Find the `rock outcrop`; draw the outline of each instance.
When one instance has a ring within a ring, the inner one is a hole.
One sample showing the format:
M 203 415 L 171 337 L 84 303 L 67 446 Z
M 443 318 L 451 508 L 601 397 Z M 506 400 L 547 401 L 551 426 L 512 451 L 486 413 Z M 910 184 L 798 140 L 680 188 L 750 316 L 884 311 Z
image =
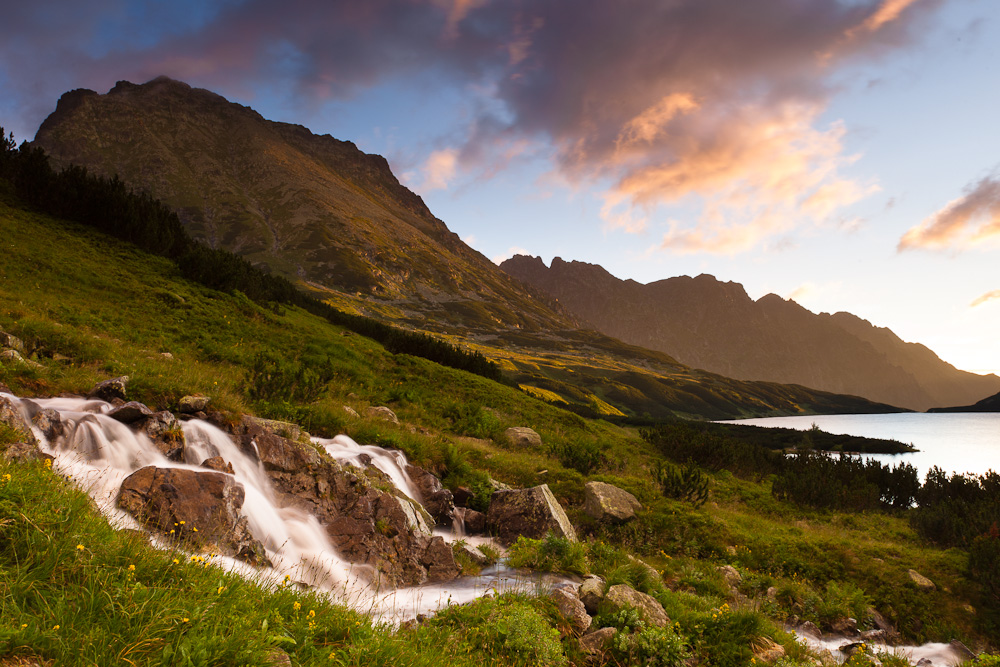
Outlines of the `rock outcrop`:
M 590 627 L 592 620 L 583 603 L 575 592 L 569 591 L 563 588 L 557 588 L 551 592 L 550 596 L 558 610 L 575 634 L 582 634 Z
M 616 608 L 629 607 L 637 609 L 643 616 L 646 622 L 657 627 L 665 627 L 670 624 L 670 620 L 661 604 L 647 594 L 637 591 L 624 583 L 610 587 L 604 599 Z
M 453 523 L 456 509 L 452 492 L 444 488 L 438 478 L 427 470 L 413 465 L 407 465 L 406 471 L 421 497 L 418 499 L 426 510 L 435 520 L 437 525 L 451 527 Z
M 534 449 L 536 450 L 541 448 L 542 440 L 539 434 L 531 428 L 525 427 L 510 427 L 504 431 L 504 437 L 508 444 L 517 448 Z
M 88 398 L 97 398 L 109 402 L 116 400 L 126 401 L 126 391 L 129 380 L 129 376 L 122 376 L 110 379 L 97 383 L 88 393 Z
M 540 538 L 551 532 L 560 537 L 565 537 L 573 541 L 577 540 L 576 532 L 565 513 L 546 483 L 529 489 L 501 490 L 494 493 L 487 513 L 487 528 L 494 533 L 503 544 L 511 544 L 521 535 L 532 538 Z
M 117 505 L 131 514 L 143 525 L 169 537 L 197 546 L 216 545 L 222 553 L 256 564 L 266 563 L 265 549 L 251 536 L 246 517 L 240 513 L 245 497 L 244 487 L 231 476 L 217 472 L 147 466 L 131 474 L 123 481 Z
M 635 512 L 641 510 L 642 506 L 634 495 L 615 486 L 597 481 L 586 482 L 585 489 L 585 500 L 584 511 L 593 518 L 599 521 L 623 522 L 635 518 Z

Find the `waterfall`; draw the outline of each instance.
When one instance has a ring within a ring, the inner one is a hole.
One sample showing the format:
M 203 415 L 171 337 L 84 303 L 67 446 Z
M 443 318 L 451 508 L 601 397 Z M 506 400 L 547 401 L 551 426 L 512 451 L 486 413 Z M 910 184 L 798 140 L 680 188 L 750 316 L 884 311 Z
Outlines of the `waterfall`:
M 9 394 L 1 394 L 21 410 L 28 423 L 44 409 L 57 412 L 63 425 L 63 433 L 50 441 L 37 425 L 31 428 L 43 451 L 54 457 L 53 469 L 87 492 L 115 528 L 147 531 L 130 515 L 117 507 L 118 492 L 125 477 L 145 466 L 206 471 L 200 464 L 206 459 L 219 456 L 232 465 L 234 478 L 244 486 L 245 498 L 242 509 L 254 537 L 264 546 L 272 568 L 255 568 L 231 558 L 217 557 L 219 565 L 276 586 L 287 579 L 316 587 L 333 595 L 337 600 L 393 623 L 431 612 L 446 604 L 467 602 L 482 595 L 516 588 L 522 590 L 537 586 L 537 577 L 531 580 L 500 567 L 490 568 L 478 577 L 464 577 L 443 584 L 376 592 L 366 584 L 369 566 L 352 564 L 341 557 L 317 518 L 297 508 L 281 507 L 261 462 L 243 452 L 231 436 L 210 423 L 195 419 L 182 423 L 186 443 L 183 462 L 169 460 L 144 433 L 134 431 L 108 415 L 114 406 L 104 401 L 78 398 L 50 398 L 20 399 Z M 355 467 L 373 466 L 389 477 L 399 490 L 418 503 L 423 500 L 406 471 L 407 461 L 403 453 L 359 444 L 343 434 L 331 439 L 314 438 L 314 442 L 324 448 L 336 461 Z M 149 534 L 152 545 L 162 548 L 176 548 Z M 443 531 L 434 531 L 449 541 L 456 537 Z

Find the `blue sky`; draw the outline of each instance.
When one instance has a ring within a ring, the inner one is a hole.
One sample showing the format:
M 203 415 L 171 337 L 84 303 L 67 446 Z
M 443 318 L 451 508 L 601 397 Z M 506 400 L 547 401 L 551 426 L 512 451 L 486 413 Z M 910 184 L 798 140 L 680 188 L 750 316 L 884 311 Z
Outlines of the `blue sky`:
M 613 274 L 643 282 L 699 272 L 742 283 L 754 299 L 772 291 L 818 312 L 845 310 L 892 329 L 905 340 L 921 342 L 961 369 L 1000 371 L 1000 276 L 996 270 L 1000 215 L 1000 6 L 993 0 L 536 0 L 213 1 L 45 0 L 6 9 L 0 37 L 0 123 L 20 139 L 30 138 L 63 91 L 81 86 L 105 92 L 121 79 L 140 82 L 165 74 L 249 105 L 270 119 L 299 123 L 386 156 L 401 180 L 423 196 L 436 215 L 483 254 L 497 260 L 516 252 L 602 264 Z

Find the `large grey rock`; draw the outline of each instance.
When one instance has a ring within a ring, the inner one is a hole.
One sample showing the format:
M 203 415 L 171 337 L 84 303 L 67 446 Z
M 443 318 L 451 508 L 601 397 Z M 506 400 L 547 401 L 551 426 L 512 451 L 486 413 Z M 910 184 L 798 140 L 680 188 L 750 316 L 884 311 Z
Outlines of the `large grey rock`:
M 138 421 L 134 422 L 133 427 L 140 432 L 145 433 L 153 443 L 170 461 L 183 461 L 186 439 L 180 423 L 174 415 L 167 411 L 160 411 L 143 417 Z
M 408 465 L 406 471 L 420 495 L 418 500 L 439 525 L 451 527 L 454 521 L 455 505 L 452 492 L 444 488 L 437 477 L 425 469 L 412 465 Z
M 93 387 L 88 394 L 88 398 L 98 398 L 102 400 L 110 402 L 115 399 L 126 400 L 126 390 L 129 380 L 129 376 L 121 376 L 100 382 Z
M 556 588 L 550 595 L 557 608 L 561 614 L 568 622 L 575 633 L 580 634 L 586 631 L 590 626 L 592 620 L 584 604 L 576 594 L 563 588 Z
M 367 416 L 391 422 L 394 424 L 399 424 L 398 418 L 390 408 L 383 406 L 371 406 L 366 409 L 366 414 Z
M 60 413 L 52 409 L 47 408 L 38 410 L 31 416 L 32 425 L 40 431 L 50 443 L 63 435 L 66 430 L 66 424 L 62 419 Z
M 130 401 L 111 410 L 108 415 L 118 421 L 129 424 L 133 423 L 142 419 L 153 415 L 153 411 L 145 405 L 136 401 Z
M 0 330 L 0 348 L 8 348 L 16 351 L 21 354 L 26 354 L 27 352 L 23 341 L 17 337 Z
M 211 401 L 211 397 L 200 395 L 187 395 L 182 397 L 178 403 L 178 411 L 185 414 L 193 414 L 199 412 L 204 412 L 208 407 Z
M 598 521 L 604 520 L 622 522 L 635 518 L 635 512 L 641 510 L 642 506 L 634 495 L 615 486 L 597 481 L 586 482 L 585 489 L 585 500 L 584 511 Z
M 540 538 L 551 532 L 560 537 L 564 537 L 577 542 L 577 535 L 565 512 L 552 493 L 546 483 L 532 488 L 504 491 L 498 491 L 493 494 L 487 514 L 487 526 L 503 544 L 511 544 L 521 535 L 532 538 Z
M 593 656 L 600 656 L 610 648 L 611 641 L 617 632 L 617 628 L 611 627 L 605 627 L 580 637 L 579 642 L 580 649 L 586 654 Z
M 588 613 L 596 615 L 599 604 L 604 598 L 605 594 L 606 582 L 602 577 L 595 575 L 589 575 L 581 584 L 578 590 L 580 600 L 582 601 Z
M 213 471 L 198 471 L 175 468 L 160 468 L 148 466 L 133 473 L 123 481 L 118 499 L 118 506 L 133 515 L 140 523 L 173 539 L 200 546 L 208 544 L 217 545 L 222 553 L 256 564 L 267 564 L 266 554 L 262 545 L 254 539 L 249 530 L 246 517 L 240 513 L 245 497 L 244 487 L 231 476 Z
M 934 590 L 936 587 L 932 581 L 926 577 L 912 569 L 908 569 L 907 573 L 910 579 L 919 589 L 927 591 Z
M 508 444 L 519 448 L 540 449 L 542 442 L 540 435 L 532 429 L 527 427 L 512 427 L 505 430 L 504 437 Z
M 650 596 L 636 590 L 625 584 L 618 584 L 610 588 L 604 599 L 616 608 L 629 607 L 637 609 L 643 616 L 648 623 L 657 627 L 665 627 L 670 624 L 670 620 L 661 604 Z
M 455 517 L 461 520 L 465 533 L 469 535 L 478 535 L 486 532 L 486 515 L 482 513 L 472 509 L 464 507 L 457 507 L 454 511 Z

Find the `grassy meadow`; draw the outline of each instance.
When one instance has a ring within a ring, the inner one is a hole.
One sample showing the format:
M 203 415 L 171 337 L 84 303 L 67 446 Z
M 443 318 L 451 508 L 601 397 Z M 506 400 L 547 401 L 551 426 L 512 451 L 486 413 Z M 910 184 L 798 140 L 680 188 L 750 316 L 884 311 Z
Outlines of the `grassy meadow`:
M 772 644 L 784 646 L 783 667 L 816 664 L 783 628 L 783 623 L 810 620 L 823 627 L 847 615 L 870 628 L 874 606 L 911 642 L 960 640 L 977 650 L 996 649 L 1000 626 L 996 596 L 969 572 L 967 550 L 935 546 L 913 529 L 907 510 L 816 508 L 775 496 L 775 475 L 737 475 L 728 470 L 696 469 L 708 495 L 700 500 L 668 495 L 656 472 L 665 457 L 656 444 L 629 426 L 579 416 L 519 389 L 409 355 L 389 353 L 379 344 L 294 307 L 257 305 L 238 292 L 222 293 L 183 279 L 176 265 L 84 227 L 25 210 L 10 193 L 0 193 L 0 328 L 22 339 L 38 367 L 0 365 L 0 382 L 20 397 L 86 392 L 97 380 L 130 375 L 129 398 L 169 410 L 187 393 L 209 394 L 216 409 L 295 421 L 317 436 L 345 433 L 362 443 L 399 448 L 413 461 L 437 472 L 448 486 L 469 485 L 483 502 L 489 476 L 517 487 L 549 483 L 583 537 L 580 545 L 554 539 L 520 541 L 511 551 L 511 564 L 583 575 L 592 572 L 647 592 L 662 603 L 674 625 L 661 631 L 647 627 L 633 615 L 602 610 L 603 621 L 620 629 L 606 664 L 751 665 Z M 281 649 L 296 665 L 585 665 L 577 638 L 549 599 L 510 594 L 444 610 L 429 621 L 393 630 L 315 594 L 238 578 L 206 562 L 154 549 L 133 533 L 113 531 L 78 490 L 42 464 L 0 464 L 0 664 L 269 665 L 269 653 Z M 582 512 L 584 482 L 606 481 L 633 492 L 645 506 L 636 520 L 620 526 L 597 525 Z M 507 446 L 501 434 L 510 426 L 530 426 L 543 437 L 540 450 Z M 365 407 L 392 407 L 402 424 L 366 418 Z M 908 578 L 910 568 L 935 581 L 935 590 L 920 590 Z M 732 590 L 718 568 L 732 565 L 743 578 Z M 0 447 L 19 435 L 0 429 Z M 851 661 L 855 667 L 871 664 L 863 654 Z M 883 665 L 900 659 L 883 655 Z

